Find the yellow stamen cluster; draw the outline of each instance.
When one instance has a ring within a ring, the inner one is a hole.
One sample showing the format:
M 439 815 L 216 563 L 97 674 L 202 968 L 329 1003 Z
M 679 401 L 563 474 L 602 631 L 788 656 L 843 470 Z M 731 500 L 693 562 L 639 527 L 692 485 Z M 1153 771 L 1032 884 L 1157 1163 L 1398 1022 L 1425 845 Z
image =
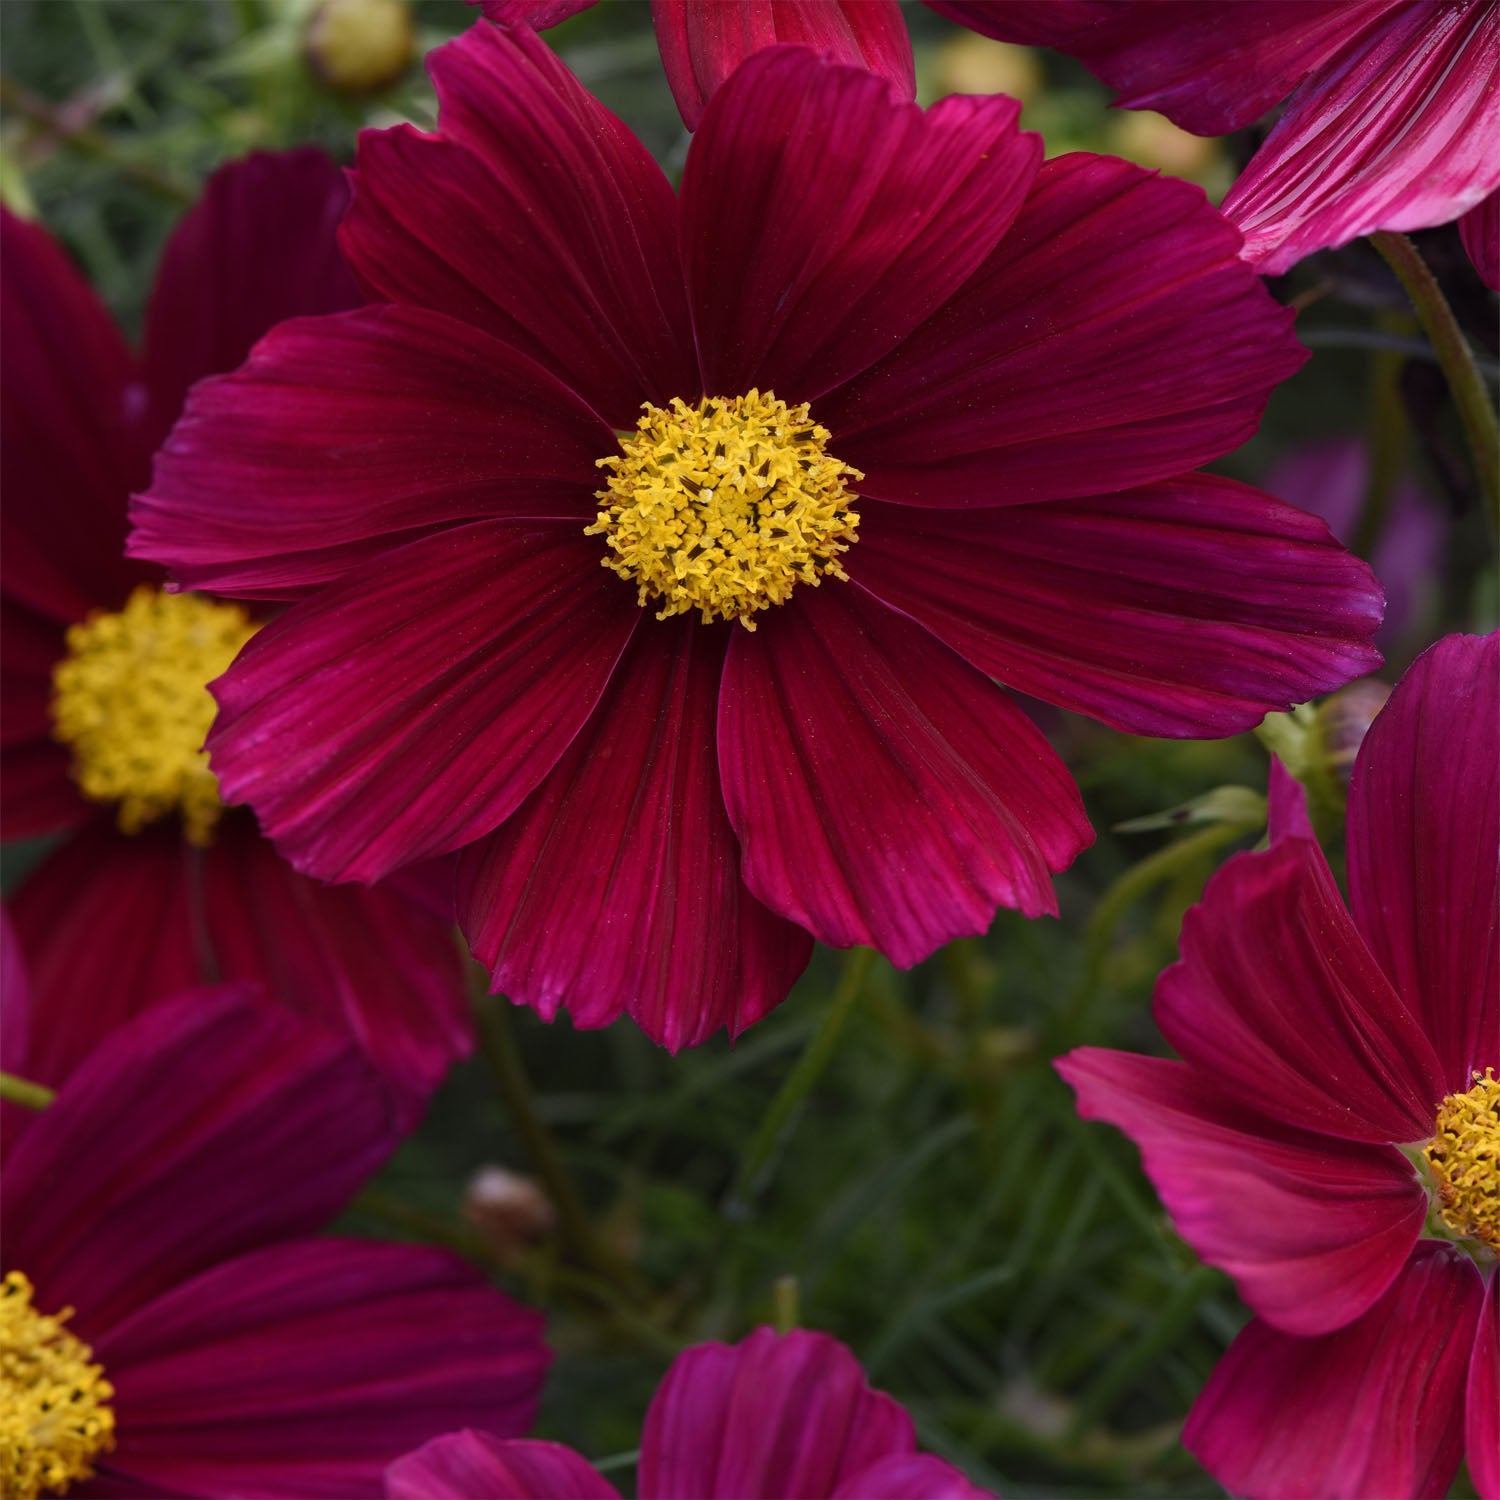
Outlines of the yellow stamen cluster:
M 807 403 L 792 406 L 755 389 L 735 398 L 706 397 L 693 407 L 674 397 L 669 410 L 646 404 L 634 433 L 621 436 L 622 453 L 598 461 L 610 474 L 595 524 L 585 534 L 604 536 L 611 551 L 603 564 L 637 586 L 639 604 L 657 603 L 659 619 L 697 609 L 703 622 L 737 620 L 753 631 L 755 612 L 786 602 L 797 583 L 817 585 L 823 576 L 846 577 L 837 557 L 855 541 L 858 522 L 848 485 L 865 476 L 827 453 L 828 431 L 811 420 Z
M 1500 1253 L 1500 1081 L 1495 1080 L 1493 1067 L 1474 1073 L 1474 1086 L 1466 1092 L 1446 1096 L 1438 1110 L 1436 1135 L 1421 1151 L 1438 1187 L 1439 1211 L 1445 1222 L 1462 1237 L 1476 1240 Z
M 257 628 L 242 608 L 192 594 L 173 594 L 138 586 L 121 612 L 93 614 L 67 631 L 67 653 L 54 670 L 52 708 L 55 737 L 72 750 L 74 778 L 90 800 L 118 805 L 119 828 L 132 834 L 174 810 L 180 812 L 189 841 L 207 845 L 222 810 L 216 781 L 202 747 L 216 710 L 206 684 L 223 673 Z
M 26 1275 L 12 1270 L 0 1284 L 0 1444 L 0 1495 L 6 1500 L 35 1500 L 44 1493 L 61 1494 L 73 1483 L 93 1476 L 92 1460 L 113 1447 L 115 1418 L 108 1403 L 114 1393 L 100 1366 L 92 1362 L 92 1349 L 62 1327 L 73 1309 L 46 1317 L 31 1306 L 33 1288 Z

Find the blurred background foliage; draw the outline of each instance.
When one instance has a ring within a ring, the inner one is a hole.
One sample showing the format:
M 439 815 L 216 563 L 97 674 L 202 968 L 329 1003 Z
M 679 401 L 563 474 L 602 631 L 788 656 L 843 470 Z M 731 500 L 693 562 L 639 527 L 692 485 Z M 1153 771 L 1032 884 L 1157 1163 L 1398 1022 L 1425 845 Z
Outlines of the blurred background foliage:
M 722 1038 L 673 1060 L 624 1022 L 595 1034 L 486 1005 L 485 1053 L 454 1073 L 422 1127 L 359 1203 L 351 1228 L 453 1243 L 548 1311 L 558 1356 L 538 1430 L 601 1460 L 627 1489 L 645 1403 L 676 1347 L 780 1318 L 835 1332 L 915 1415 L 924 1443 L 1004 1495 L 1199 1496 L 1214 1488 L 1177 1441 L 1183 1415 L 1244 1315 L 1226 1278 L 1202 1268 L 1172 1233 L 1127 1141 L 1079 1120 L 1049 1060 L 1079 1043 L 1161 1049 L 1147 1009 L 1154 977 L 1174 958 L 1178 922 L 1217 863 L 1260 837 L 1267 755 L 1253 736 L 1202 744 L 1131 739 L 1041 707 L 1036 713 L 1078 775 L 1099 840 L 1059 882 L 1062 920 L 1029 922 L 1004 912 L 986 938 L 961 941 L 908 974 L 868 956 L 820 952 L 790 1001 L 733 1047 Z M 316 142 L 347 163 L 359 127 L 435 121 L 420 55 L 476 19 L 460 0 L 147 0 L 6 0 L 0 7 L 0 193 L 62 238 L 133 333 L 168 229 L 217 163 L 250 150 Z M 1272 288 L 1300 309 L 1299 330 L 1315 358 L 1275 395 L 1261 434 L 1219 467 L 1252 482 L 1307 440 L 1347 433 L 1367 442 L 1372 476 L 1355 544 L 1371 556 L 1398 476 L 1414 479 L 1439 561 L 1389 652 L 1387 678 L 1446 630 L 1494 628 L 1493 546 L 1441 376 L 1392 277 L 1365 243 L 1309 260 Z M 1108 150 L 1195 180 L 1217 199 L 1254 149 L 1255 131 L 1217 143 L 1188 137 L 1157 116 L 1107 111 L 1104 90 L 1067 59 L 984 41 L 910 5 L 922 96 L 1001 90 L 1016 94 L 1050 150 Z M 572 67 L 676 173 L 688 144 L 662 76 L 645 3 L 613 0 L 549 34 Z M 1416 237 L 1493 378 L 1497 345 L 1493 307 L 1449 227 Z M 473 1174 L 494 1165 L 543 1176 L 561 1211 L 508 1178 L 471 1193 Z M 1337 792 L 1322 811 L 1337 850 Z

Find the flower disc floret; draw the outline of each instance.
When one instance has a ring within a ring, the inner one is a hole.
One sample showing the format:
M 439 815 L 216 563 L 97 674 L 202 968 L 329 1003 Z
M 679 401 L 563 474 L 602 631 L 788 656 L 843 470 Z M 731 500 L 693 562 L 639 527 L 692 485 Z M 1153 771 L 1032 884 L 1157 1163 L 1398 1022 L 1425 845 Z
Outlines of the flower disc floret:
M 113 1446 L 114 1412 L 108 1403 L 114 1394 L 101 1366 L 92 1361 L 92 1349 L 63 1327 L 72 1309 L 48 1317 L 32 1307 L 33 1286 L 24 1274 L 12 1270 L 0 1284 L 0 1464 L 0 1494 L 7 1500 L 34 1500 L 44 1493 L 60 1494 L 77 1481 L 93 1476 L 92 1461 Z
M 1495 1080 L 1493 1067 L 1473 1073 L 1474 1086 L 1466 1092 L 1446 1096 L 1439 1108 L 1435 1136 L 1421 1151 L 1437 1185 L 1439 1211 L 1445 1223 L 1460 1236 L 1475 1240 L 1500 1253 L 1500 1081 Z
M 694 407 L 675 397 L 667 410 L 646 403 L 635 432 L 621 436 L 621 453 L 598 461 L 611 472 L 606 488 L 596 493 L 602 507 L 586 534 L 605 536 L 610 552 L 603 564 L 637 586 L 640 606 L 657 603 L 659 619 L 697 609 L 703 622 L 734 619 L 754 631 L 754 613 L 786 602 L 799 582 L 816 586 L 824 576 L 846 577 L 838 558 L 858 537 L 849 484 L 865 476 L 826 452 L 829 432 L 811 419 L 807 402 L 792 406 L 754 388 L 737 398 L 705 397 Z
M 55 738 L 72 750 L 74 778 L 88 799 L 117 806 L 119 828 L 131 834 L 174 811 L 180 812 L 189 841 L 207 845 L 222 810 L 217 782 L 202 747 L 216 710 L 206 685 L 223 673 L 257 628 L 242 608 L 194 594 L 171 595 L 144 585 L 134 591 L 121 612 L 94 612 L 67 631 L 67 653 L 54 669 L 52 711 Z

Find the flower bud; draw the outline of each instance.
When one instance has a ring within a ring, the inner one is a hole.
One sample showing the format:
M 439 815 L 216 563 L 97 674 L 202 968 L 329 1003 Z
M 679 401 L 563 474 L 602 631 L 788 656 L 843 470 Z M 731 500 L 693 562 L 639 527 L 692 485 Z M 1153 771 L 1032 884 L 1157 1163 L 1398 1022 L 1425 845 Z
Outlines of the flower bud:
M 305 54 L 312 71 L 334 92 L 357 94 L 378 92 L 394 83 L 408 67 L 415 52 L 415 34 L 409 0 L 322 0 L 309 19 L 305 40 Z
M 1372 677 L 1354 682 L 1323 701 L 1317 709 L 1316 728 L 1319 762 L 1342 791 L 1347 792 L 1354 762 L 1364 738 L 1375 718 L 1391 694 L 1391 687 L 1379 679 Z
M 480 1168 L 469 1181 L 464 1195 L 463 1212 L 465 1219 L 483 1235 L 503 1262 L 510 1262 L 549 1233 L 554 1226 L 556 1217 L 554 1206 L 536 1180 L 490 1164 Z

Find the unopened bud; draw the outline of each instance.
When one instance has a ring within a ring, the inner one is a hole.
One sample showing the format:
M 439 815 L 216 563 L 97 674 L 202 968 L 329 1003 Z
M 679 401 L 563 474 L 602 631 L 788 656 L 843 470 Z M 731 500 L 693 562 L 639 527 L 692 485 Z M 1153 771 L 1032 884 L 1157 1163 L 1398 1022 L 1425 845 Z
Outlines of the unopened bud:
M 483 1235 L 503 1261 L 511 1261 L 547 1235 L 555 1225 L 556 1213 L 552 1203 L 535 1179 L 491 1165 L 480 1168 L 467 1185 L 463 1204 L 463 1216 Z
M 1045 81 L 1041 60 L 1032 48 L 989 39 L 973 32 L 964 32 L 954 36 L 935 51 L 930 62 L 933 83 L 937 94 L 1007 94 L 1025 104 L 1040 94 Z
M 328 87 L 336 92 L 358 94 L 378 92 L 394 83 L 409 67 L 415 51 L 415 33 L 409 0 L 322 0 L 311 15 L 306 32 L 305 53 L 310 67 Z
M 1391 687 L 1377 678 L 1371 677 L 1354 682 L 1323 701 L 1317 709 L 1317 735 L 1319 760 L 1329 775 L 1346 792 L 1354 763 L 1361 745 L 1375 718 L 1391 694 Z

